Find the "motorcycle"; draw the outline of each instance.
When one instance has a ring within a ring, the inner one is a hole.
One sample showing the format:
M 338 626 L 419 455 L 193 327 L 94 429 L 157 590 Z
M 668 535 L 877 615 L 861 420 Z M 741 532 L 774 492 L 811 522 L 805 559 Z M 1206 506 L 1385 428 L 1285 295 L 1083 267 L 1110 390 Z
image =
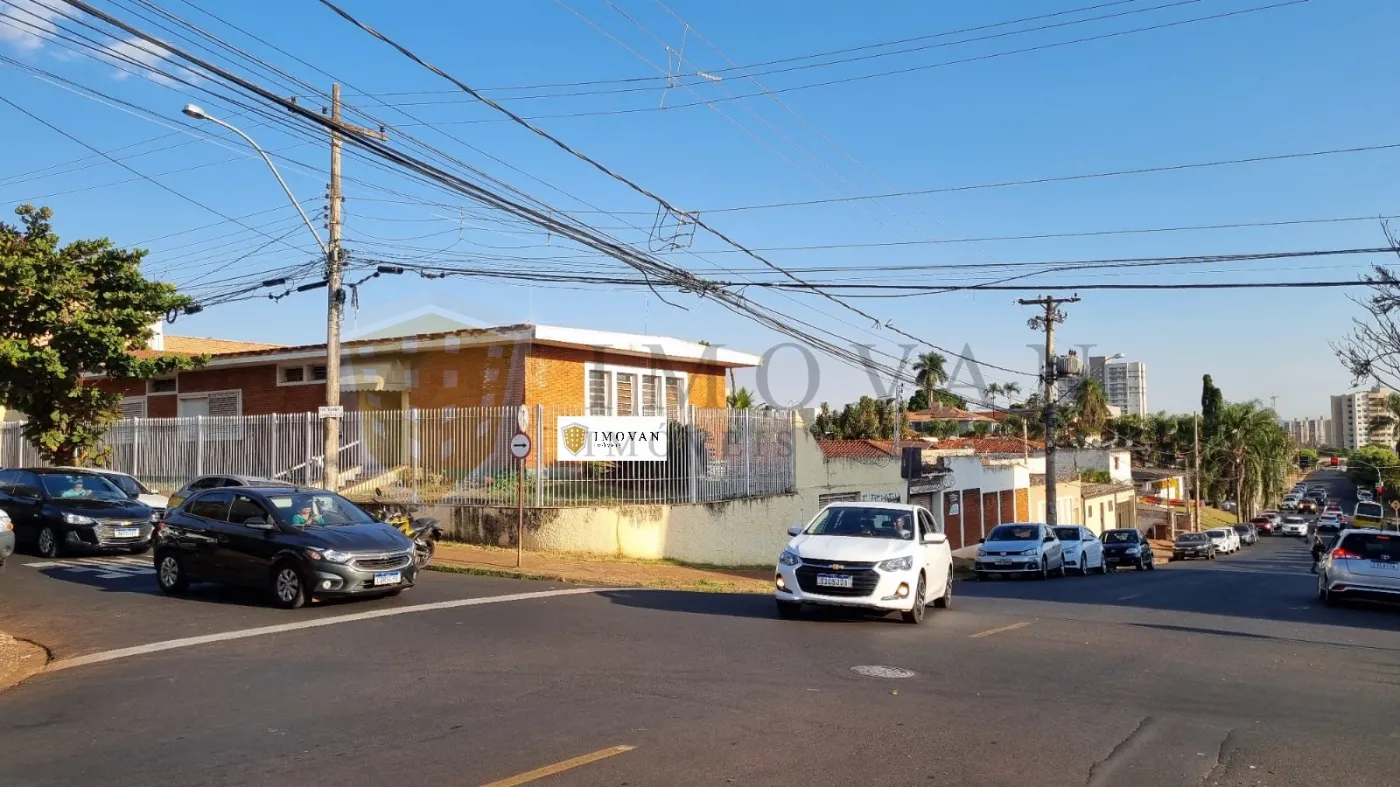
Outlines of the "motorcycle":
M 436 519 L 427 517 L 414 519 L 408 511 L 400 506 L 385 506 L 385 522 L 401 532 L 414 542 L 414 562 L 417 570 L 423 570 L 428 566 L 435 553 L 436 542 L 442 538 L 443 533 Z M 382 490 L 375 489 L 375 502 L 379 504 Z

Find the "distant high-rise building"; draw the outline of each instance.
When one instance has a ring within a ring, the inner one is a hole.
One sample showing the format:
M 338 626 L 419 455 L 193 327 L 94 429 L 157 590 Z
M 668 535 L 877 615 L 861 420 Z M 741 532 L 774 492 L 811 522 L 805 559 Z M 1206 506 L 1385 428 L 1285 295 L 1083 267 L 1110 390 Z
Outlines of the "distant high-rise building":
M 1280 421 L 1280 425 L 1285 429 L 1297 445 L 1302 446 L 1315 447 L 1332 444 L 1331 431 L 1332 419 L 1318 417 L 1314 418 L 1297 419 Z
M 1379 385 L 1365 391 L 1332 396 L 1331 401 L 1332 418 L 1328 443 L 1349 450 L 1354 450 L 1368 444 L 1394 446 L 1396 438 L 1396 427 L 1394 423 L 1378 428 L 1373 428 L 1374 420 L 1381 416 L 1393 417 L 1388 408 L 1388 399 L 1392 392 Z
M 1147 396 L 1147 372 L 1145 363 L 1125 360 L 1117 357 L 1095 356 L 1089 358 L 1087 373 L 1100 380 L 1103 385 L 1108 403 L 1112 406 L 1119 408 L 1124 415 L 1149 415 Z

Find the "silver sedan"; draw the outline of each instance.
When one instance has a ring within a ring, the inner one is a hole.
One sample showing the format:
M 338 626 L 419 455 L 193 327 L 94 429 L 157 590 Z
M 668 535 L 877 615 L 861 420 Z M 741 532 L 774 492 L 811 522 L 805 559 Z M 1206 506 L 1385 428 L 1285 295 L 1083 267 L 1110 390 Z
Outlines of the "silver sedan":
M 1318 596 L 1324 604 L 1332 604 L 1342 599 L 1353 598 L 1395 602 L 1400 602 L 1400 533 L 1358 529 L 1341 531 L 1330 550 L 1323 555 L 1319 565 Z

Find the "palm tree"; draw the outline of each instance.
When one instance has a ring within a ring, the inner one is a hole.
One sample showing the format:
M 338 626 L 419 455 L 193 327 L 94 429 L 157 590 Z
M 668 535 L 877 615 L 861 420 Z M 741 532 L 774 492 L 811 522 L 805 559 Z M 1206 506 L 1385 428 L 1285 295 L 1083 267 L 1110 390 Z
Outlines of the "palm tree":
M 996 406 L 996 401 L 999 396 L 1005 393 L 1005 389 L 1000 383 L 994 382 L 986 384 L 985 395 L 994 410 Z
M 1000 386 L 1000 390 L 1001 394 L 1007 397 L 1009 407 L 1014 400 L 1013 397 L 1021 393 L 1021 388 L 1019 384 L 1013 381 L 1005 383 Z
M 1109 409 L 1102 383 L 1095 377 L 1085 377 L 1076 389 L 1074 396 L 1074 408 L 1076 412 L 1075 431 L 1082 440 L 1090 437 L 1101 438 L 1105 426 L 1109 418 Z
M 742 387 L 729 393 L 726 397 L 726 404 L 729 409 L 746 410 L 753 409 L 755 403 L 753 393 L 745 387 Z
M 924 390 L 926 398 L 931 405 L 935 400 L 934 393 L 935 389 L 947 382 L 949 378 L 946 368 L 946 359 L 942 354 L 931 351 L 919 355 L 913 366 L 916 383 Z
M 1215 482 L 1229 485 L 1234 494 L 1237 517 L 1241 520 L 1252 511 L 1255 503 L 1275 496 L 1283 489 L 1293 448 L 1286 432 L 1278 425 L 1276 414 L 1255 402 L 1227 403 L 1219 410 L 1214 434 L 1202 458 L 1210 457 L 1206 469 Z

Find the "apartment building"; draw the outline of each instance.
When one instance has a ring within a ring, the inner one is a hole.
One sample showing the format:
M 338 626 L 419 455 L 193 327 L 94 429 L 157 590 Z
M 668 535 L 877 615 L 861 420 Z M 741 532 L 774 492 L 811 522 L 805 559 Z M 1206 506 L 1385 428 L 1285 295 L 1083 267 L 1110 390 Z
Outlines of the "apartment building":
M 1119 409 L 1123 415 L 1146 415 L 1150 413 L 1148 406 L 1148 388 L 1146 363 L 1129 361 L 1116 356 L 1094 356 L 1089 358 L 1087 373 L 1098 378 L 1103 385 L 1109 406 Z
M 1392 416 L 1388 407 L 1388 399 L 1394 392 L 1380 386 L 1374 386 L 1370 390 L 1331 396 L 1331 427 L 1330 442 L 1344 449 L 1353 450 L 1369 444 L 1394 445 L 1396 441 L 1396 429 L 1394 423 L 1380 428 L 1372 428 L 1373 420 L 1380 416 Z
M 1279 423 L 1288 433 L 1297 445 L 1302 446 L 1314 447 L 1333 444 L 1332 433 L 1332 419 L 1323 417 L 1283 420 Z

